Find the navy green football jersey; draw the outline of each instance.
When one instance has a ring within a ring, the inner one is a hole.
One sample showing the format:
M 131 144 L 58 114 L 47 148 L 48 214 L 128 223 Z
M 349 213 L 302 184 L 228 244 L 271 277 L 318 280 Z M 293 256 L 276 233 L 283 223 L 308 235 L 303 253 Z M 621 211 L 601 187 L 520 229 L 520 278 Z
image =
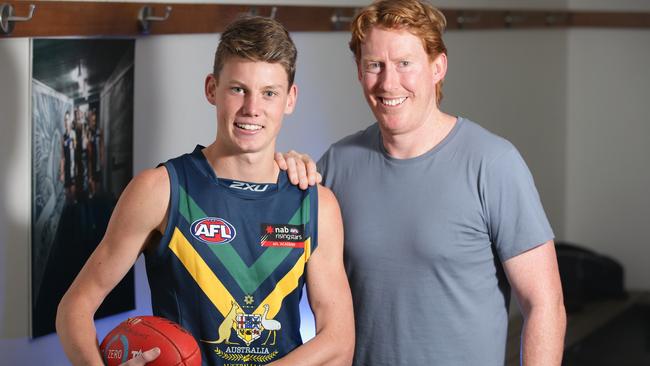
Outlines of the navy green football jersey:
M 194 151 L 164 163 L 171 181 L 171 199 L 166 230 L 159 245 L 147 250 L 145 256 L 154 314 L 175 321 L 192 333 L 200 345 L 204 365 L 263 365 L 282 357 L 301 344 L 299 305 L 305 277 L 306 265 L 317 244 L 317 187 L 312 187 L 304 191 L 289 183 L 285 172 L 280 172 L 277 182 L 264 184 L 236 181 L 218 178 L 201 151 L 202 147 L 198 146 Z

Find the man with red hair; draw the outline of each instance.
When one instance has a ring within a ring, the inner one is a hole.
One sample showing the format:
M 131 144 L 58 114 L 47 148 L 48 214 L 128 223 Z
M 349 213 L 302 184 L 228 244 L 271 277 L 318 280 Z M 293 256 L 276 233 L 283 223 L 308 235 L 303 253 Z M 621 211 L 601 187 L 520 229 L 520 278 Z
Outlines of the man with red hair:
M 351 50 L 355 56 L 359 79 L 367 102 L 377 120 L 375 124 L 332 145 L 318 163 L 324 184 L 333 190 L 340 203 L 345 229 L 345 264 L 354 300 L 356 331 L 355 365 L 504 365 L 509 301 L 512 287 L 523 314 L 522 361 L 524 365 L 560 365 L 566 320 L 552 232 L 529 170 L 515 147 L 466 118 L 449 115 L 440 110 L 443 82 L 447 69 L 447 52 L 442 36 L 446 23 L 443 14 L 423 0 L 380 0 L 361 10 L 352 23 Z M 313 163 L 307 163 L 308 178 L 315 180 Z M 301 162 L 309 158 L 291 153 L 286 157 Z M 281 166 L 286 166 L 283 156 L 277 156 Z M 297 171 L 289 173 L 297 183 Z M 302 187 L 307 184 L 303 172 Z

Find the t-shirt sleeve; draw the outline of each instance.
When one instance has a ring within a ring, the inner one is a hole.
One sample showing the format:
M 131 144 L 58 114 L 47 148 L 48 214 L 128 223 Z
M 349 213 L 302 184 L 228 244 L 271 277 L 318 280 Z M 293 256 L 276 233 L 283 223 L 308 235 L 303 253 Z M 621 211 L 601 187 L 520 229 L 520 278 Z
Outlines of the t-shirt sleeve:
M 330 147 L 320 158 L 317 163 L 317 170 L 321 175 L 323 179 L 321 184 L 329 188 L 331 187 L 331 176 L 327 174 L 331 163 L 332 148 Z
M 489 233 L 492 242 L 495 246 L 500 259 L 504 261 L 546 242 L 552 239 L 554 235 L 543 208 L 530 171 L 518 151 L 513 147 L 486 165 L 484 178 L 483 191 L 484 213 L 487 221 Z

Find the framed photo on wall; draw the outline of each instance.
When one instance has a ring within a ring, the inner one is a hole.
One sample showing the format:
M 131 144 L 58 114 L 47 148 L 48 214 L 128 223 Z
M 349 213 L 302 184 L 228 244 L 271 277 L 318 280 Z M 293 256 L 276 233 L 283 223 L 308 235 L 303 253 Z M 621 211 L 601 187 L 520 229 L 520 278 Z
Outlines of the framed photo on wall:
M 103 236 L 113 209 L 120 194 L 132 177 L 133 167 L 133 121 L 134 39 L 33 39 L 32 44 L 32 170 L 31 281 L 31 329 L 33 338 L 54 332 L 56 311 L 59 301 Z M 108 296 L 95 315 L 99 318 L 135 308 L 134 274 L 132 270 Z

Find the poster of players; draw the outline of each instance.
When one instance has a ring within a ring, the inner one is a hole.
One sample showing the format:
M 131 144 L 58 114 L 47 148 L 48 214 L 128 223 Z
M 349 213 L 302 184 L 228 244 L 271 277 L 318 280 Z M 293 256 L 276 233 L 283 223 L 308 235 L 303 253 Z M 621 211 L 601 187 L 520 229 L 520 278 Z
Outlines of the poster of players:
M 101 240 L 118 197 L 131 178 L 133 169 L 133 118 L 134 40 L 122 39 L 34 39 L 32 45 L 32 185 L 31 272 L 32 337 L 53 333 L 57 306 L 61 298 L 89 256 Z M 101 317 L 133 309 L 135 302 L 133 269 L 107 298 L 95 317 Z

